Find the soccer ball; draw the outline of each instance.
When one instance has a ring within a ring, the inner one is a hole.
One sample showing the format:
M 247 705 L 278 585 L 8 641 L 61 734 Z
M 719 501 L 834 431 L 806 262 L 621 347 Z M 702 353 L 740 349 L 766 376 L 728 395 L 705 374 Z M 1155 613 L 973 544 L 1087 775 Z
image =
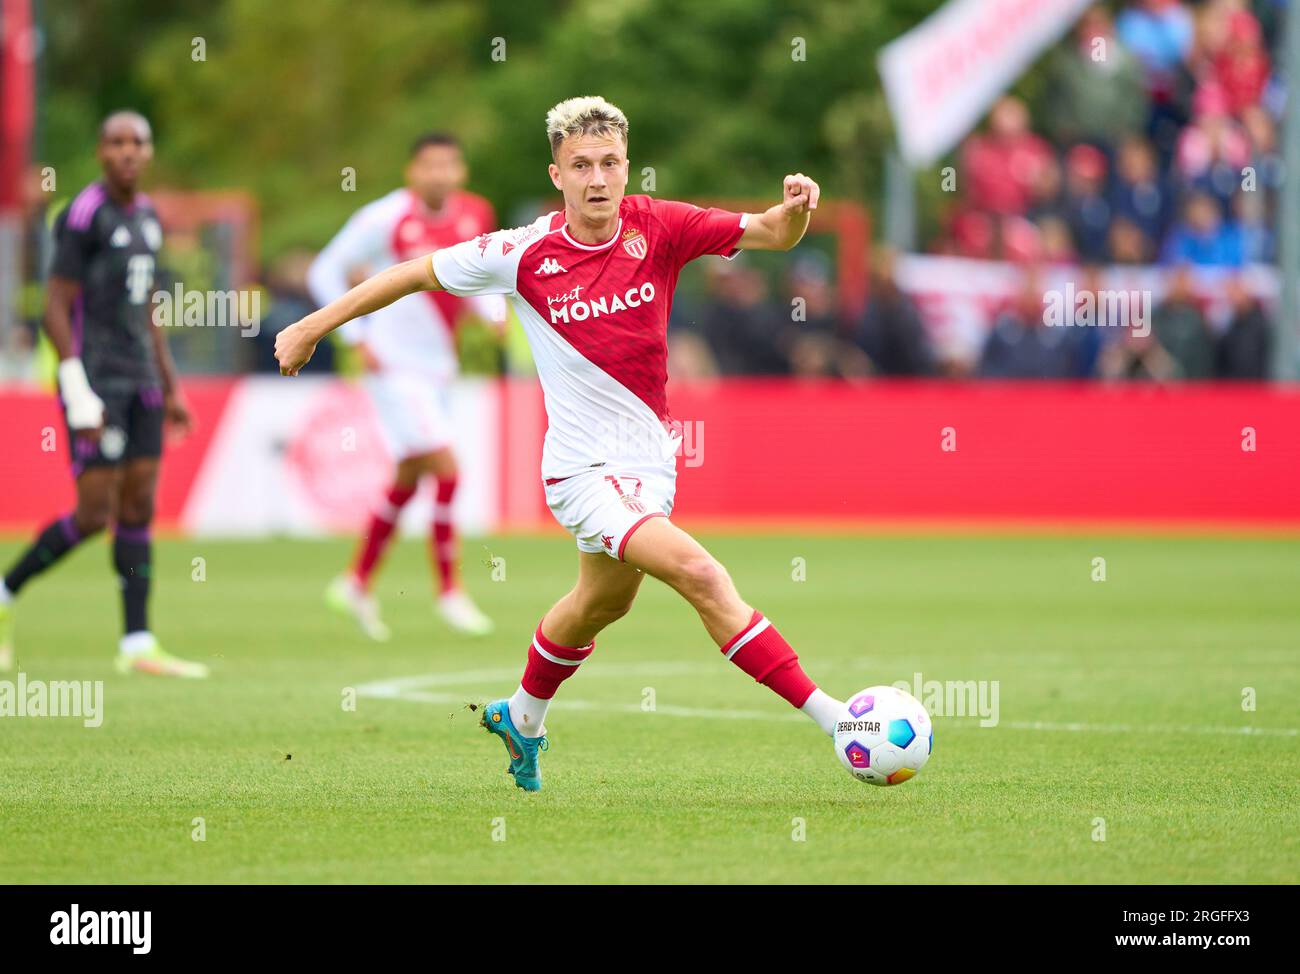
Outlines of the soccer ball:
M 854 778 L 876 785 L 894 785 L 909 780 L 926 764 L 933 747 L 932 722 L 923 705 L 909 693 L 892 686 L 873 686 L 854 694 L 844 706 L 836 723 L 834 746 L 840 761 Z

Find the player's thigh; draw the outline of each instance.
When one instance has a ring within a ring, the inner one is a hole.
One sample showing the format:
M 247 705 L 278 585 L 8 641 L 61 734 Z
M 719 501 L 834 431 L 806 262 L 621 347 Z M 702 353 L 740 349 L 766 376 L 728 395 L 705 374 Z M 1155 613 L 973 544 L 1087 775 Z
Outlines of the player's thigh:
M 643 573 L 627 563 L 614 560 L 602 552 L 589 552 L 579 551 L 579 566 L 578 579 L 574 589 L 574 596 L 585 611 L 595 612 L 605 615 L 621 615 L 630 608 L 645 577 Z
M 398 488 L 413 489 L 417 486 L 419 481 L 429 470 L 429 456 L 425 454 L 414 454 L 400 458 L 396 466 L 395 473 L 395 481 Z
M 458 472 L 455 456 L 450 447 L 444 447 L 436 450 L 413 453 L 403 457 L 397 464 L 396 479 L 398 485 L 404 487 L 413 487 L 423 477 L 432 476 L 442 483 L 456 479 Z
M 162 455 L 164 418 L 164 395 L 159 387 L 146 387 L 138 390 L 130 397 L 125 418 L 125 444 L 121 458 L 125 466 L 140 460 L 158 460 Z
M 665 517 L 656 517 L 646 521 L 627 539 L 623 554 L 623 562 L 662 581 L 683 594 L 720 595 L 734 593 L 734 588 L 724 568 L 696 539 Z
M 114 465 L 95 465 L 83 469 L 76 477 L 76 493 L 77 497 L 75 519 L 78 527 L 83 534 L 93 533 L 104 529 L 114 512 L 120 478 L 120 468 Z
M 117 515 L 120 522 L 132 525 L 147 523 L 152 520 L 160 463 L 158 457 L 139 457 L 122 464 L 117 506 Z

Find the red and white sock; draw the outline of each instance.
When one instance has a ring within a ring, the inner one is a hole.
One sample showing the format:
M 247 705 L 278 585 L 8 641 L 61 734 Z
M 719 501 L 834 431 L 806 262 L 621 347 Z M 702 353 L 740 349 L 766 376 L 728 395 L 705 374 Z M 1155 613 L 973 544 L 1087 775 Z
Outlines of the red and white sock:
M 354 562 L 353 575 L 363 590 L 369 587 L 371 575 L 381 558 L 391 538 L 402 509 L 415 493 L 415 487 L 407 488 L 393 486 L 387 493 L 383 504 L 373 513 Z
M 441 595 L 457 589 L 456 564 L 458 555 L 457 544 L 452 519 L 451 506 L 457 485 L 457 478 L 438 479 L 432 521 L 432 553 L 438 572 Z
M 799 664 L 797 654 L 776 629 L 760 612 L 754 611 L 749 623 L 721 648 L 722 654 L 745 672 L 809 716 L 828 734 L 833 734 L 840 703 L 818 689 Z
M 510 720 L 525 737 L 536 737 L 544 734 L 544 719 L 551 700 L 562 682 L 572 676 L 594 649 L 594 641 L 582 647 L 562 647 L 543 635 L 540 623 L 529 650 L 526 668 L 519 688 L 509 700 Z

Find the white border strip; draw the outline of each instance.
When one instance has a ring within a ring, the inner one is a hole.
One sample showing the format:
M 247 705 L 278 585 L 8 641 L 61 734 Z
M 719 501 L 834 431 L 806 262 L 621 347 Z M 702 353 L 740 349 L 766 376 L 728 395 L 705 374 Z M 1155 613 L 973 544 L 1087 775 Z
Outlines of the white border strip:
M 519 668 L 415 675 L 374 681 L 356 686 L 357 696 L 375 699 L 393 699 L 432 705 L 462 705 L 471 694 L 450 689 L 457 687 L 480 687 L 495 684 L 509 685 L 518 681 Z M 949 729 L 1036 731 L 1105 734 L 1137 734 L 1141 733 L 1292 738 L 1300 737 L 1300 728 L 1197 725 L 1138 725 L 1107 723 L 1033 721 L 1001 721 L 992 728 L 979 727 L 975 719 L 941 718 Z M 703 708 L 658 704 L 654 711 L 645 711 L 638 702 L 625 704 L 566 698 L 556 698 L 551 707 L 566 710 L 617 713 L 639 713 L 689 718 L 791 722 L 804 722 L 808 718 L 794 711 Z M 715 666 L 702 664 L 666 663 L 607 664 L 585 672 L 586 678 L 644 676 L 679 677 L 718 672 Z

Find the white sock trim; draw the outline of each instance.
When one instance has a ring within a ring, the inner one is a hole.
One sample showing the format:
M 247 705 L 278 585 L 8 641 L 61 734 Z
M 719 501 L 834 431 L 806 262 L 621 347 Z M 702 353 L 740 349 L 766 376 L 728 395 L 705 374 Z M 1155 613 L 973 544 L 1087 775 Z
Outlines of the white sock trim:
M 549 652 L 543 648 L 535 637 L 532 644 L 534 649 L 542 656 L 549 661 L 562 665 L 574 667 L 578 666 L 585 660 L 569 660 L 558 657 Z M 579 647 L 579 649 L 589 649 L 592 644 L 587 644 L 589 646 Z
M 765 617 L 740 638 L 736 642 L 726 654 L 725 658 L 730 661 L 742 647 L 770 626 L 770 621 Z

